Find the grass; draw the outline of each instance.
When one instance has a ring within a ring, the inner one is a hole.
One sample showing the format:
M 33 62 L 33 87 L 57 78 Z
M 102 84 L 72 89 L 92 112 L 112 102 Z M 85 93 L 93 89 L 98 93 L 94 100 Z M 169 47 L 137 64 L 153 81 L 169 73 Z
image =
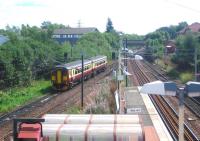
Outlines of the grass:
M 20 106 L 26 104 L 24 103 L 30 102 L 30 101 L 42 96 L 48 92 L 50 91 L 51 85 L 50 81 L 46 81 L 43 80 L 39 81 L 34 81 L 31 85 L 27 87 L 15 88 L 10 89 L 6 91 L 0 91 L 0 113 L 4 113 L 12 110 Z
M 64 113 L 66 114 L 81 114 L 82 112 L 80 107 L 78 106 L 73 106 L 69 108 L 68 107 L 67 112 Z
M 179 69 L 179 72 L 175 65 L 170 62 L 169 65 L 165 65 L 162 60 L 157 60 L 158 65 L 165 69 L 166 72 L 168 76 L 169 76 L 173 79 L 177 79 L 180 80 L 181 83 L 184 84 L 189 81 L 193 80 L 194 78 L 193 73 L 190 71 L 182 71 L 184 70 L 180 71 Z

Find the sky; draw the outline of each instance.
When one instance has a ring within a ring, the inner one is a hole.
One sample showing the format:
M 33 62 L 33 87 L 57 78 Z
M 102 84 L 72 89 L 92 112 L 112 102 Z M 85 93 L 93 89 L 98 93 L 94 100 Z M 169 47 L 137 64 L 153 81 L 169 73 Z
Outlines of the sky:
M 16 26 L 21 27 L 21 24 L 28 24 L 31 26 L 40 26 L 43 21 L 49 21 L 53 23 L 57 23 L 67 25 L 71 27 L 78 27 L 78 22 L 80 21 L 82 27 L 95 27 L 99 29 L 99 31 L 104 32 L 106 29 L 106 27 L 108 16 L 111 20 L 115 29 L 115 30 L 130 34 L 135 34 L 144 35 L 154 31 L 160 27 L 174 25 L 179 25 L 177 24 L 185 20 L 188 24 L 192 24 L 194 22 L 200 22 L 200 11 L 199 7 L 200 3 L 200 0 L 0 0 L 0 29 L 4 29 L 6 25 L 12 26 Z

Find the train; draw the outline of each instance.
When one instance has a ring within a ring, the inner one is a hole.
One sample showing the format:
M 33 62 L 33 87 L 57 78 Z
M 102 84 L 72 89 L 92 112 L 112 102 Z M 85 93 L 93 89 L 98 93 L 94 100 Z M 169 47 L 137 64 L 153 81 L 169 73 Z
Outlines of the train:
M 61 91 L 66 90 L 71 88 L 76 84 L 80 82 L 81 82 L 82 76 L 82 61 L 80 60 L 76 60 L 78 61 L 75 61 L 61 65 L 59 65 L 55 66 L 51 72 L 51 80 L 54 91 L 55 90 Z M 101 55 L 93 57 L 92 57 L 88 59 L 84 59 L 83 74 L 83 76 L 84 80 L 89 79 L 89 78 L 94 76 L 99 73 L 105 71 L 105 70 L 107 66 L 107 56 Z

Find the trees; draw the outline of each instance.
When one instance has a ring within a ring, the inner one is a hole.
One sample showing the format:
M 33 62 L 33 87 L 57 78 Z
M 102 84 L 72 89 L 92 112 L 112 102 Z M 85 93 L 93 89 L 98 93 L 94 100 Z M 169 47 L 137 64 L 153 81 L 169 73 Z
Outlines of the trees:
M 106 28 L 106 32 L 114 32 L 115 31 L 111 20 L 112 19 L 108 18 Z
M 108 55 L 106 56 L 111 57 L 111 46 L 106 39 L 104 34 L 102 33 L 96 32 L 92 32 L 94 33 L 89 33 L 84 35 L 78 42 L 76 47 L 74 49 L 73 55 L 78 56 L 80 56 L 80 51 L 82 50 L 85 55 L 86 59 L 87 57 L 91 57 L 97 55 Z
M 182 30 L 183 29 L 188 26 L 187 22 L 180 22 L 176 28 L 176 32 L 178 32 Z
M 187 22 L 181 22 L 177 25 L 172 25 L 168 27 L 162 27 L 153 32 L 146 35 L 145 38 L 147 46 L 151 47 L 154 53 L 154 55 L 159 56 L 161 57 L 163 53 L 163 51 L 165 44 L 168 40 L 174 40 L 180 37 L 177 37 L 178 33 L 179 32 L 183 29 L 188 25 Z M 149 50 L 146 51 L 149 52 Z M 176 57 L 172 58 L 175 59 L 175 58 Z
M 9 37 L 9 41 L 6 43 L 0 46 L 0 77 L 1 79 L 0 84 L 0 88 L 10 87 L 17 85 L 29 85 L 33 79 L 42 78 L 45 76 L 49 76 L 50 71 L 53 66 L 58 62 L 64 62 L 64 53 L 67 51 L 58 44 L 51 39 L 51 36 L 48 36 L 47 30 L 44 30 L 35 26 L 31 27 L 28 25 L 22 25 L 20 32 L 14 32 L 12 27 L 6 28 L 9 30 L 2 31 L 5 35 Z
M 105 32 L 107 33 L 92 32 L 94 33 L 89 33 L 82 36 L 80 40 L 79 40 L 77 44 L 73 49 L 73 57 L 79 57 L 80 59 L 80 55 L 81 51 L 83 51 L 85 55 L 86 59 L 88 57 L 91 57 L 97 55 L 105 55 L 109 57 L 107 58 L 111 58 L 111 53 L 112 49 L 116 49 L 119 48 L 119 38 L 117 34 L 109 33 Z
M 194 58 L 195 48 L 199 48 L 199 44 L 197 39 L 195 35 L 191 33 L 187 33 L 186 35 L 182 35 L 178 37 L 177 36 L 176 43 L 177 48 L 176 50 L 176 54 L 173 56 L 172 61 L 177 64 L 180 69 L 187 69 L 192 67 L 193 65 L 194 67 Z
M 49 22 L 44 22 L 40 28 L 35 26 L 22 25 L 18 33 L 16 26 L 15 28 L 7 26 L 7 30 L 1 30 L 0 32 L 9 37 L 10 40 L 4 44 L 0 46 L 0 88 L 4 88 L 21 85 L 20 86 L 28 85 L 35 79 L 45 78 L 49 78 L 49 74 L 53 66 L 64 63 L 67 61 L 69 61 L 67 57 L 71 50 L 71 44 L 67 42 L 61 45 L 56 42 L 52 40 L 51 35 L 49 31 L 57 27 L 62 27 L 62 25 L 56 24 L 52 24 Z M 119 37 L 116 32 L 106 33 L 93 32 L 88 34 L 83 35 L 78 42 L 73 48 L 73 59 L 76 60 L 80 57 L 80 52 L 82 49 L 85 53 L 85 58 L 101 54 L 102 55 L 106 55 L 111 59 L 111 49 L 119 47 Z M 69 60 L 72 61 L 72 58 Z

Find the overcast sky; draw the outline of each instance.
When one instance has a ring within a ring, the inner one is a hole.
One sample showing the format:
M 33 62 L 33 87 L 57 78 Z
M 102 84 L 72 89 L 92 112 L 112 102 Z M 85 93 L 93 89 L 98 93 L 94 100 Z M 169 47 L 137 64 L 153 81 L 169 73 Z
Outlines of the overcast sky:
M 176 25 L 181 21 L 185 21 L 190 24 L 194 22 L 200 22 L 200 0 L 0 0 L 0 28 L 5 28 L 6 25 L 14 26 L 21 26 L 21 24 L 26 24 L 40 26 L 43 21 L 50 21 L 53 23 L 60 23 L 74 27 L 78 26 L 79 19 L 82 27 L 96 27 L 103 32 L 106 28 L 107 18 L 110 17 L 116 30 L 131 34 L 134 33 L 141 35 L 143 35 L 153 31 L 158 28 L 163 26 Z

